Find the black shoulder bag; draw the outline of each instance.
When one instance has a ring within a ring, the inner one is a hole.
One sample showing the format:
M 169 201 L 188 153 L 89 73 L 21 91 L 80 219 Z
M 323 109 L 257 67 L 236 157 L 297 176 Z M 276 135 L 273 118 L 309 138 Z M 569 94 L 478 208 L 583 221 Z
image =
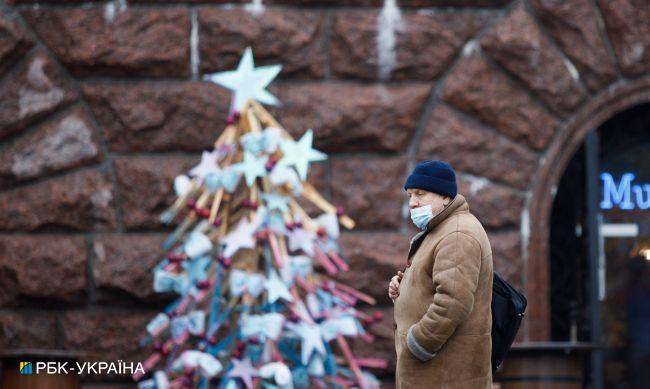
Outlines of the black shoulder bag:
M 527 304 L 525 296 L 500 277 L 496 272 L 494 272 L 493 283 L 493 288 L 491 308 L 492 314 L 492 328 L 491 332 L 492 340 L 492 353 L 491 357 L 492 367 L 492 373 L 494 374 L 505 358 L 513 343 L 523 318 Z

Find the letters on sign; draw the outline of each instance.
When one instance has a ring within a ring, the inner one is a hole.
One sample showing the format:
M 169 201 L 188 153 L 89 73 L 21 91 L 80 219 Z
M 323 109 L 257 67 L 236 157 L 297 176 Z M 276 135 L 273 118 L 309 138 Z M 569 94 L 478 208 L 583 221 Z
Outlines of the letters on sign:
M 617 183 L 610 173 L 605 172 L 600 175 L 602 181 L 603 195 L 600 205 L 601 209 L 608 210 L 616 206 L 623 210 L 632 210 L 636 208 L 645 210 L 650 208 L 650 184 L 640 184 L 634 183 L 635 176 L 632 172 L 623 174 Z

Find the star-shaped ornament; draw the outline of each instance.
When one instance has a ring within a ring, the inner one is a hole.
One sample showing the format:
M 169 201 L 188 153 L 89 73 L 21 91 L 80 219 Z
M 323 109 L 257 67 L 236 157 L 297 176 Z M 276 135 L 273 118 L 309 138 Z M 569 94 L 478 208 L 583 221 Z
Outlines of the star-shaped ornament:
M 287 287 L 278 275 L 276 271 L 273 270 L 265 281 L 264 284 L 268 294 L 268 299 L 269 303 L 274 303 L 281 298 L 289 302 L 293 299 Z
M 313 232 L 308 231 L 301 228 L 296 228 L 289 233 L 289 250 L 294 251 L 301 249 L 308 255 L 312 258 L 314 255 L 314 240 L 316 236 Z
M 239 163 L 232 166 L 232 168 L 239 172 L 244 174 L 247 185 L 251 187 L 257 177 L 262 177 L 266 175 L 266 164 L 268 160 L 268 156 L 265 155 L 259 158 L 248 152 L 244 152 L 244 156 L 243 161 Z
M 247 358 L 242 360 L 232 359 L 233 366 L 228 373 L 228 377 L 237 378 L 241 379 L 244 384 L 245 384 L 246 388 L 251 389 L 253 388 L 253 376 L 257 376 L 257 370 L 253 367 L 249 358 Z
M 262 197 L 266 203 L 268 210 L 272 211 L 276 210 L 282 213 L 288 213 L 289 211 L 288 202 L 289 204 L 289 197 L 281 195 L 277 193 L 270 193 L 268 194 L 263 194 Z
M 313 136 L 312 130 L 310 129 L 303 135 L 299 141 L 295 141 L 286 139 L 281 141 L 280 146 L 283 156 L 277 164 L 284 166 L 294 166 L 298 173 L 298 174 L 302 181 L 306 180 L 310 162 L 326 160 L 327 155 L 317 150 L 312 148 Z
M 204 280 L 208 278 L 206 273 L 211 261 L 210 256 L 202 256 L 197 258 L 188 260 L 183 262 L 182 266 L 185 270 L 191 282 L 194 282 Z
M 265 104 L 276 105 L 280 102 L 278 99 L 265 89 L 278 74 L 283 66 L 279 65 L 263 66 L 255 68 L 254 63 L 252 50 L 249 46 L 245 51 L 236 70 L 216 73 L 204 75 L 204 79 L 215 83 L 233 91 L 234 95 L 231 105 L 231 111 L 241 111 L 244 107 L 248 99 L 253 99 Z
M 270 181 L 273 185 L 278 186 L 288 185 L 291 189 L 295 196 L 299 196 L 303 189 L 302 184 L 295 170 L 289 167 L 276 164 L 269 176 Z
M 223 238 L 221 243 L 225 244 L 226 246 L 224 250 L 223 255 L 228 258 L 237 252 L 240 248 L 254 248 L 256 243 L 256 238 L 254 237 L 254 233 L 260 225 L 260 218 L 256 216 L 254 220 L 249 222 L 247 218 L 242 218 L 238 223 L 234 230 L 229 233 Z
M 200 163 L 194 167 L 190 171 L 190 175 L 194 177 L 198 177 L 202 182 L 208 174 L 213 173 L 219 173 L 220 169 L 218 165 L 218 153 L 215 151 L 207 152 L 209 151 L 203 151 Z
M 313 220 L 318 226 L 323 228 L 329 236 L 335 239 L 338 239 L 340 235 L 339 223 L 338 218 L 336 214 L 330 213 L 323 213 Z
M 289 323 L 291 328 L 302 339 L 301 348 L 301 360 L 304 365 L 308 365 L 310 359 L 313 353 L 316 352 L 323 356 L 327 355 L 323 341 L 322 334 L 319 325 L 315 324 L 308 324 L 303 321 L 298 324 Z

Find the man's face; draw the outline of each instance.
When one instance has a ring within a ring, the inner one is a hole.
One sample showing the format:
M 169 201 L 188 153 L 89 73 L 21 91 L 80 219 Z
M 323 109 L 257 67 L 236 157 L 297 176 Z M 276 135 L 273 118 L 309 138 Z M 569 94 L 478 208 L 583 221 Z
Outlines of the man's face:
M 421 189 L 414 188 L 410 188 L 406 190 L 409 201 L 409 208 L 412 209 L 427 205 L 431 205 L 433 215 L 435 216 L 443 210 L 446 205 L 448 205 L 451 200 L 451 198 Z

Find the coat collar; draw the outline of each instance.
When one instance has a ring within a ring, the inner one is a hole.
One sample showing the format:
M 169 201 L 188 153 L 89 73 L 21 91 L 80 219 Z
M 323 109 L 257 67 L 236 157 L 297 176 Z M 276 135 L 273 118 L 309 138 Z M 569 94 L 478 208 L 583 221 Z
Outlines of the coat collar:
M 425 230 L 419 232 L 411 239 L 408 256 L 408 260 L 410 263 L 410 259 L 415 252 L 419 247 L 424 238 L 431 231 L 444 220 L 453 214 L 469 210 L 469 206 L 464 196 L 458 193 L 452 200 L 442 211 L 429 221 Z
M 442 211 L 429 221 L 426 228 L 425 232 L 431 231 L 444 220 L 457 211 L 465 211 L 470 210 L 466 200 L 463 195 L 457 194 L 452 200 Z

